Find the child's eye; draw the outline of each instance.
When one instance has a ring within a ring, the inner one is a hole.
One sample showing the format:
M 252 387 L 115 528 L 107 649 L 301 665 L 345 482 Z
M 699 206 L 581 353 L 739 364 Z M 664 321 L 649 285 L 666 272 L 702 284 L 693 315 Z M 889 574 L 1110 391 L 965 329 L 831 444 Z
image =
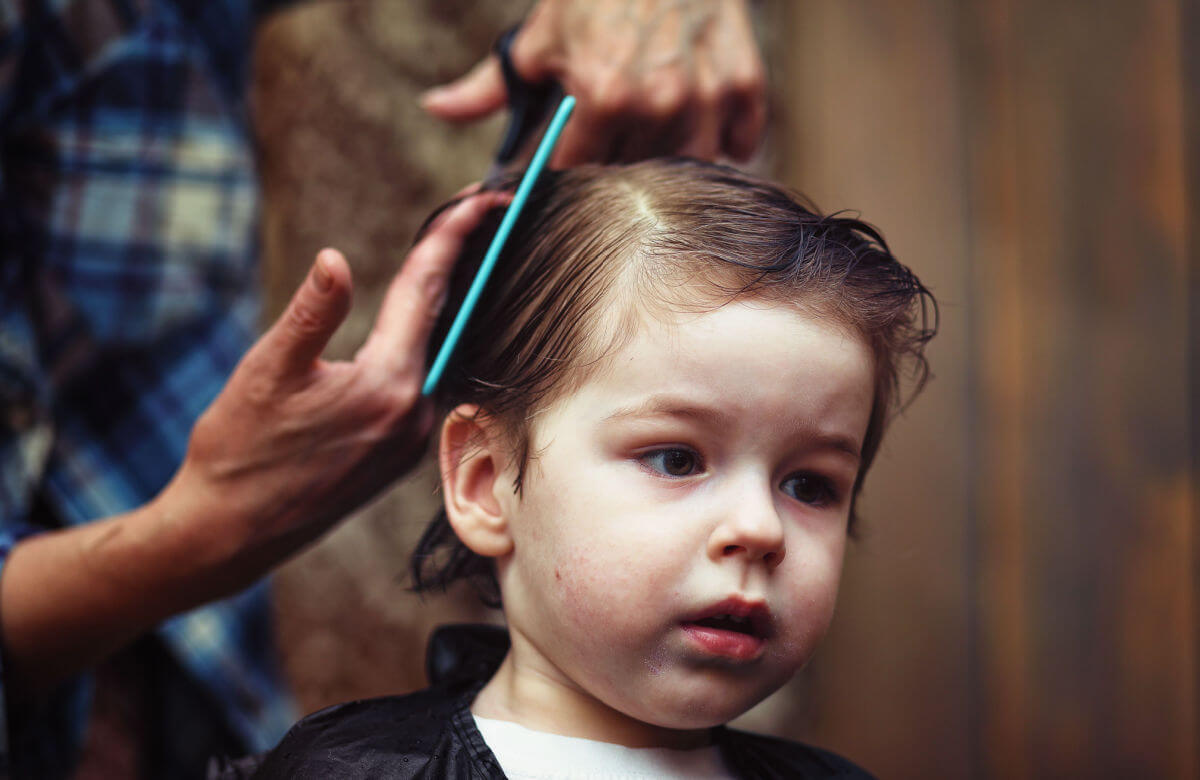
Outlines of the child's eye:
M 639 459 L 654 471 L 667 476 L 678 477 L 687 476 L 696 473 L 700 470 L 700 460 L 698 455 L 690 450 L 679 448 L 669 448 L 649 452 L 642 455 Z
M 824 477 L 808 472 L 801 472 L 787 477 L 780 486 L 783 491 L 800 502 L 817 506 L 822 506 L 834 502 L 836 498 L 835 490 L 831 482 Z

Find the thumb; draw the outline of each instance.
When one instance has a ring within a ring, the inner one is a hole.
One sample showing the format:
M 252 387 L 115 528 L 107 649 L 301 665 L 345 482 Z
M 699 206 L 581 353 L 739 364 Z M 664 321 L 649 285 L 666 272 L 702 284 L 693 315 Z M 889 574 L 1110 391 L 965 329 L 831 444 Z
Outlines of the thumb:
M 467 121 L 482 118 L 505 106 L 508 98 L 499 62 L 494 55 L 489 55 L 466 74 L 453 82 L 426 91 L 420 98 L 421 106 L 429 113 L 441 119 L 451 121 Z
M 258 359 L 268 363 L 274 374 L 280 378 L 298 375 L 310 369 L 347 315 L 350 307 L 352 284 L 350 269 L 343 255 L 335 249 L 324 249 L 319 252 L 308 276 L 293 296 L 286 310 L 254 348 Z

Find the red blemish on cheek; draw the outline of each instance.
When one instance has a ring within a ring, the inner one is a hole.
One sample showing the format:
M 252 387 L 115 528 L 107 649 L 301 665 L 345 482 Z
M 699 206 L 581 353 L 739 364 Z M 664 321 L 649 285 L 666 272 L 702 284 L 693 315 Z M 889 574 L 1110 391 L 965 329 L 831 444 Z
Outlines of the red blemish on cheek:
M 561 583 L 562 577 L 560 570 L 556 567 L 554 571 L 554 573 L 556 581 L 560 581 Z

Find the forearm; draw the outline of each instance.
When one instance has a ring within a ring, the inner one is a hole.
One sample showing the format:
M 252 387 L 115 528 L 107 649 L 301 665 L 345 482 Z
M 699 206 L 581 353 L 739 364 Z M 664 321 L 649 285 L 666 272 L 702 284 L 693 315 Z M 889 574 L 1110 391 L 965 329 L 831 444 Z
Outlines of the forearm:
M 30 537 L 13 548 L 0 577 L 0 623 L 5 647 L 6 681 L 17 698 L 39 698 L 69 676 L 92 666 L 170 616 L 228 594 L 252 581 L 257 572 L 236 554 L 237 540 L 224 537 L 214 525 L 197 516 L 200 506 L 182 491 L 168 489 L 151 503 L 128 513 L 83 526 Z

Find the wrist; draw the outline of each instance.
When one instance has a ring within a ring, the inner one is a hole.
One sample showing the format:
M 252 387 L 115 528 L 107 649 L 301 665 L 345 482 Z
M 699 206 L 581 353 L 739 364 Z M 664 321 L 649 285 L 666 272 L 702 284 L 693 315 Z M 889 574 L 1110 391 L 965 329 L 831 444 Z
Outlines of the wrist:
M 128 625 L 143 624 L 147 627 L 223 594 L 216 580 L 232 554 L 218 536 L 204 533 L 201 527 L 203 518 L 194 510 L 194 504 L 170 486 L 147 504 L 126 514 L 104 521 L 78 540 L 77 555 L 79 568 L 93 584 L 101 601 L 115 606 L 129 605 Z
M 167 489 L 151 502 L 128 513 L 84 525 L 45 533 L 22 540 L 10 553 L 0 583 L 0 608 L 9 679 L 20 680 L 20 696 L 38 698 L 75 672 L 90 667 L 167 618 L 234 591 L 252 581 L 229 563 L 236 559 L 232 545 L 202 529 L 203 519 L 176 489 Z
M 267 570 L 268 565 L 253 566 L 255 542 L 252 532 L 256 525 L 249 509 L 191 474 L 185 465 L 161 493 L 140 511 L 142 559 L 152 563 L 153 571 L 146 571 L 147 579 L 171 584 L 175 603 L 170 614 L 192 608 L 206 602 L 228 596 L 250 585 Z

